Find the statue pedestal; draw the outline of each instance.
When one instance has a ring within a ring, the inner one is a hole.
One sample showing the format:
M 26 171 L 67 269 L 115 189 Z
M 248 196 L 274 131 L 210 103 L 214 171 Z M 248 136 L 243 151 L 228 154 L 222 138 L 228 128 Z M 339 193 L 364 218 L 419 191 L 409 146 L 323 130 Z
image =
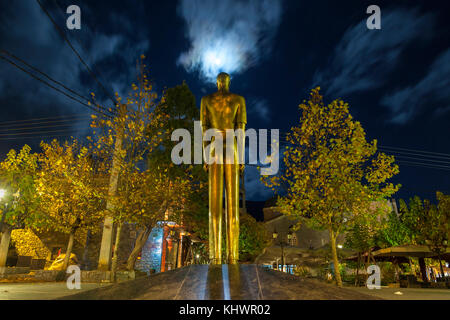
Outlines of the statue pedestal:
M 109 300 L 113 299 L 122 300 L 134 299 L 139 300 L 317 300 L 322 299 L 369 300 L 378 298 L 351 289 L 341 288 L 315 280 L 296 276 L 276 271 L 263 269 L 261 266 L 246 264 L 244 265 L 193 265 L 177 269 L 103 287 L 60 298 L 62 299 L 79 300 Z

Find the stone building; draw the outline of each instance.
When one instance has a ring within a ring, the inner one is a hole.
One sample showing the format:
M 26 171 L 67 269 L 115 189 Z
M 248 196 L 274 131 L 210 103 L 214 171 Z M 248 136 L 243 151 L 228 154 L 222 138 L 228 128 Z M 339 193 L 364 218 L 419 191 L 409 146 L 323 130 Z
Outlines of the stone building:
M 274 232 L 278 233 L 277 242 L 282 241 L 292 247 L 304 249 L 316 249 L 329 243 L 330 240 L 328 231 L 320 231 L 314 230 L 306 226 L 304 222 L 298 231 L 294 231 L 293 228 L 297 221 L 292 220 L 279 212 L 276 207 L 267 207 L 263 209 L 264 215 L 264 223 L 269 235 L 273 235 Z M 289 240 L 288 238 L 288 234 L 290 234 Z
M 265 265 L 270 268 L 281 269 L 290 272 L 297 266 L 308 264 L 312 265 L 319 262 L 318 256 L 329 251 L 330 236 L 327 230 L 315 230 L 308 227 L 305 219 L 299 230 L 294 231 L 293 228 L 297 221 L 291 219 L 280 213 L 279 209 L 274 205 L 274 201 L 269 200 L 263 209 L 264 217 L 264 223 L 268 232 L 269 236 L 276 234 L 276 239 L 272 238 L 272 244 L 266 248 L 265 252 L 257 258 L 257 263 Z M 386 212 L 392 210 L 396 211 L 396 205 L 394 200 L 388 200 L 387 203 L 372 203 L 371 208 L 375 213 L 378 208 L 385 208 Z M 351 248 L 345 248 L 345 233 L 338 236 L 337 242 L 338 250 L 348 250 Z M 325 257 L 321 263 L 325 263 L 327 259 Z M 284 267 L 280 266 L 284 263 Z

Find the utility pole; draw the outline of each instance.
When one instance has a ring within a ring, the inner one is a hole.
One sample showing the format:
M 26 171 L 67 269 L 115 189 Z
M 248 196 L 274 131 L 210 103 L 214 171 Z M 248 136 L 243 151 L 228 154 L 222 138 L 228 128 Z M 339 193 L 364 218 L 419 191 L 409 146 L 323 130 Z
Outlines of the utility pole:
M 98 266 L 98 270 L 103 271 L 109 271 L 110 269 L 112 257 L 112 251 L 113 233 L 114 223 L 112 215 L 114 207 L 113 202 L 110 200 L 116 195 L 120 168 L 120 162 L 122 158 L 123 131 L 123 127 L 119 127 L 117 134 L 114 148 L 112 165 L 109 184 L 108 194 L 108 198 L 106 206 L 107 215 L 104 220 L 102 238 Z M 119 116 L 124 116 L 125 106 L 122 105 Z
M 6 214 L 8 210 L 7 204 L 5 204 L 3 210 L 3 212 L 0 224 L 0 235 L 1 233 L 0 240 L 0 274 L 2 274 L 6 265 L 7 256 L 10 242 L 12 228 L 8 225 L 4 223 L 6 215 Z

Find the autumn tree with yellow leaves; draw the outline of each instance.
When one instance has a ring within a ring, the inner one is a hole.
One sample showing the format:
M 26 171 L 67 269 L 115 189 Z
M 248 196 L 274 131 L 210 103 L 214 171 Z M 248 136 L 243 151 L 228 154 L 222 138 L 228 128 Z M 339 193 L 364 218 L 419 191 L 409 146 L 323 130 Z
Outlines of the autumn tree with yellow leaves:
M 163 98 L 159 99 L 147 74 L 145 65 L 142 60 L 146 57 L 142 56 L 139 66 L 137 84 L 132 84 L 130 94 L 125 99 L 116 94 L 116 106 L 108 110 L 113 117 L 102 117 L 93 115 L 91 125 L 94 129 L 93 135 L 89 138 L 95 147 L 96 155 L 110 165 L 109 174 L 109 189 L 106 195 L 106 211 L 107 215 L 104 224 L 104 237 L 111 237 L 113 233 L 105 234 L 108 229 L 112 229 L 114 222 L 118 227 L 116 231 L 116 239 L 119 240 L 122 226 L 129 214 L 132 209 L 127 208 L 130 193 L 133 188 L 133 177 L 138 177 L 137 173 L 145 166 L 145 159 L 147 155 L 160 146 L 166 133 L 166 124 L 169 117 L 162 111 L 161 104 L 165 102 Z M 108 259 L 107 250 L 101 250 L 99 268 L 104 269 L 108 267 L 104 259 Z M 113 258 L 113 270 L 117 265 L 118 243 L 116 243 Z
M 103 201 L 106 187 L 104 176 L 102 172 L 102 163 L 95 160 L 89 147 L 82 146 L 78 140 L 74 139 L 61 144 L 56 139 L 49 143 L 41 143 L 42 152 L 39 159 L 40 169 L 36 185 L 37 193 L 40 199 L 40 207 L 43 222 L 41 230 L 47 230 L 61 232 L 69 235 L 63 270 L 67 268 L 74 244 L 75 234 L 78 230 L 94 228 L 98 227 L 103 217 L 105 205 Z
M 357 219 L 363 215 L 373 214 L 370 203 L 383 201 L 398 190 L 399 186 L 388 182 L 390 178 L 399 172 L 398 166 L 394 164 L 394 157 L 377 151 L 377 141 L 368 142 L 360 122 L 354 120 L 350 114 L 348 104 L 340 99 L 334 100 L 329 104 L 325 104 L 318 88 L 312 90 L 309 101 L 305 101 L 298 106 L 302 113 L 298 126 L 293 126 L 287 136 L 288 145 L 284 153 L 284 173 L 270 177 L 261 177 L 264 183 L 275 190 L 284 189 L 285 194 L 278 198 L 277 204 L 283 214 L 299 220 L 297 228 L 303 219 L 298 219 L 306 217 L 309 224 L 315 228 L 329 231 L 336 282 L 338 286 L 342 286 L 336 249 L 336 238 L 350 228 Z
M 31 149 L 27 144 L 17 153 L 14 149 L 10 150 L 3 162 L 0 162 L 0 179 L 1 183 L 0 187 L 6 191 L 2 199 L 1 218 L 2 237 L 0 247 L 0 268 L 5 266 L 12 230 L 16 228 L 33 227 L 38 226 L 40 221 L 39 216 L 36 210 L 39 200 L 35 191 L 35 184 L 38 165 L 38 155 L 31 152 Z

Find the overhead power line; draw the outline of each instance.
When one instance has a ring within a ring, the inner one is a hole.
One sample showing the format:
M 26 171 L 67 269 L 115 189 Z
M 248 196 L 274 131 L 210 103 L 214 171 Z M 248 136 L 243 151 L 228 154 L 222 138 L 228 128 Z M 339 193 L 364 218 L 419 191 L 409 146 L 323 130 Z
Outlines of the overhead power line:
M 420 161 L 425 164 L 427 162 L 429 162 L 431 164 L 446 164 L 450 165 L 450 161 L 442 161 L 438 160 L 421 158 L 405 156 L 395 156 L 395 159 L 398 160 L 408 159 L 412 160 L 416 160 Z
M 41 126 L 24 127 L 18 128 L 10 128 L 4 129 L 0 128 L 0 132 L 6 132 L 22 130 L 32 130 L 46 128 L 65 127 L 72 127 L 74 123 L 70 123 L 68 124 L 49 125 Z
M 450 162 L 450 157 L 433 155 L 418 153 L 412 152 L 396 151 L 380 148 L 380 150 L 387 153 L 392 154 L 396 157 L 398 153 L 398 156 L 407 155 L 417 156 L 421 157 L 432 158 L 447 160 L 449 160 Z
M 73 32 L 68 35 L 66 34 L 69 39 L 69 35 L 73 37 L 75 40 L 85 55 L 89 56 L 89 51 L 79 36 L 80 32 Z M 67 8 L 68 5 L 61 5 L 58 0 L 54 0 L 55 5 L 60 9 L 59 13 L 63 20 L 65 20 L 67 16 L 66 12 L 64 8 Z M 103 84 L 105 82 L 105 78 L 102 73 L 100 69 L 94 64 L 91 64 L 91 69 L 96 73 L 99 78 L 99 82 L 100 80 Z M 83 21 L 84 26 L 88 23 L 86 17 Z
M 65 32 L 60 28 L 56 22 L 52 17 L 48 11 L 42 4 L 39 0 L 36 0 L 39 5 L 44 12 L 50 20 L 55 28 L 61 36 L 69 46 L 84 66 L 85 66 L 89 73 L 98 84 L 113 103 L 114 107 L 117 103 L 115 99 L 114 99 L 99 80 L 95 74 L 88 65 L 83 59 L 78 52 L 73 46 L 70 41 L 65 34 Z
M 40 123 L 53 122 L 73 121 L 79 119 L 86 119 L 91 118 L 91 114 L 81 114 L 79 115 L 66 115 L 68 116 L 63 115 L 52 117 L 33 118 L 29 119 L 13 120 L 0 122 L 0 126 L 9 126 L 26 125 L 30 124 L 26 122 Z M 43 122 L 40 120 L 49 120 Z
M 86 100 L 86 101 L 90 102 L 90 99 L 85 96 L 82 95 L 69 88 L 60 82 L 52 78 L 45 73 L 34 67 L 26 62 L 22 59 L 7 51 L 3 49 L 0 49 L 0 52 L 7 55 L 16 60 L 20 62 L 32 70 L 40 74 L 52 82 L 62 87 L 71 93 L 82 99 Z
M 91 102 L 91 99 L 86 97 L 71 89 L 66 86 L 62 83 L 54 79 L 44 72 L 43 72 L 37 68 L 31 65 L 22 59 L 4 49 L 0 49 L 0 53 L 1 53 L 10 57 L 11 58 L 16 60 L 35 72 L 36 72 L 48 79 L 48 80 L 61 87 L 78 97 L 90 104 L 96 105 L 96 107 L 104 111 L 104 112 L 108 112 L 109 111 L 105 108 L 104 108 L 97 104 Z
M 429 164 L 428 165 L 426 164 L 416 162 L 400 160 L 396 162 L 398 162 L 401 165 L 412 166 L 426 168 L 437 169 L 441 170 L 450 171 L 450 166 L 444 166 Z
M 26 73 L 33 78 L 43 83 L 49 87 L 60 93 L 73 100 L 83 105 L 93 111 L 97 113 L 100 113 L 107 117 L 111 117 L 112 116 L 108 115 L 101 111 L 94 108 L 90 105 L 82 101 L 77 98 L 72 96 L 60 89 L 52 85 L 46 81 L 18 65 L 14 62 L 4 56 L 0 56 L 0 59 L 2 59 L 6 61 L 17 68 Z
M 32 132 L 18 133 L 8 134 L 0 133 L 0 136 L 12 136 L 29 135 L 43 134 L 52 133 L 68 132 L 72 132 L 75 130 L 49 130 L 51 131 L 46 131 Z
M 434 155 L 438 155 L 443 156 L 450 157 L 450 154 L 440 153 L 427 151 L 411 149 L 397 147 L 379 146 L 380 149 L 385 149 L 400 150 L 413 152 L 417 153 L 421 153 Z
M 74 134 L 62 134 L 58 135 L 47 135 L 41 136 L 43 135 L 24 137 L 11 137 L 3 138 L 5 137 L 0 137 L 0 141 L 7 140 L 14 140 L 37 139 L 47 138 L 64 137 L 69 137 L 73 135 Z
M 53 124 L 59 124 L 67 122 L 69 122 L 72 126 L 74 122 L 79 121 L 85 120 L 89 120 L 93 119 L 89 116 L 90 117 L 82 117 L 63 120 L 48 121 L 44 121 L 24 122 L 5 124 L 0 124 L 0 130 L 5 129 L 15 129 L 16 127 L 25 126 L 25 128 L 30 128 L 28 127 L 36 125 Z

